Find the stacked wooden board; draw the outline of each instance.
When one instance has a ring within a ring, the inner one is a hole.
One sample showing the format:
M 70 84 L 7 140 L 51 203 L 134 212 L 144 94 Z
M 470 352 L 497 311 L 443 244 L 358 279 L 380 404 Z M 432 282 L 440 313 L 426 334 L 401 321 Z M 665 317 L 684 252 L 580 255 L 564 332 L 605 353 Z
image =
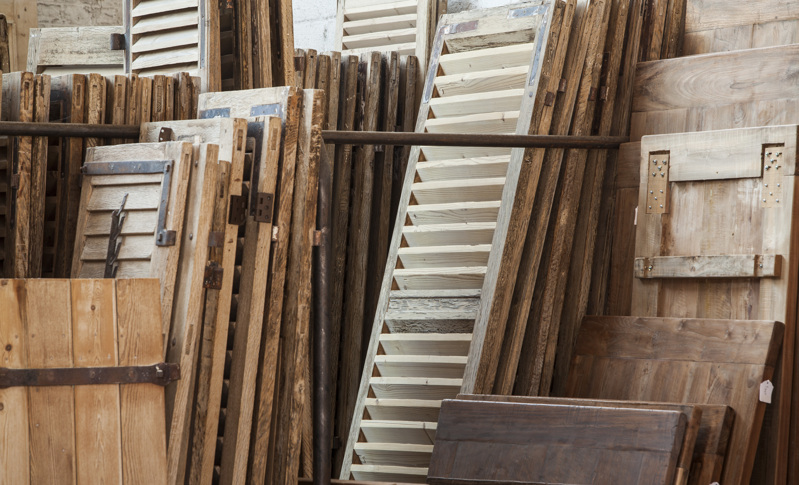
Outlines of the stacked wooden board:
M 691 456 L 696 440 L 696 414 L 693 406 L 680 409 L 619 408 L 568 403 L 554 403 L 503 401 L 445 400 L 442 405 L 433 458 L 427 483 L 438 485 L 469 483 L 559 484 L 566 483 L 590 483 L 600 485 L 627 483 L 670 485 L 686 482 L 680 480 L 680 457 Z
M 48 387 L 11 387 L 0 390 L 0 435 L 4 444 L 0 456 L 0 483 L 55 483 L 82 484 L 97 483 L 166 484 L 166 443 L 163 388 L 152 384 L 104 384 Z M 0 280 L 0 338 L 3 366 L 10 369 L 37 369 L 134 366 L 148 366 L 164 362 L 160 337 L 159 284 L 157 280 L 78 280 L 45 279 L 39 280 Z M 155 303 L 142 306 L 143 301 Z
M 402 55 L 416 55 L 423 67 L 427 65 L 439 19 L 446 13 L 447 2 L 440 0 L 407 1 L 385 0 L 346 0 L 338 3 L 335 46 L 337 50 L 341 50 L 344 55 L 357 55 L 373 51 L 395 51 Z
M 397 418 L 423 430 L 444 398 L 455 396 L 460 390 L 471 333 L 493 237 L 501 217 L 503 190 L 513 194 L 525 150 L 414 147 L 411 153 L 360 389 L 357 401 L 342 395 L 337 404 L 341 409 L 352 410 L 353 419 L 340 477 L 373 480 L 424 481 L 433 445 L 409 443 L 403 435 L 391 432 Z M 560 33 L 569 30 L 574 4 L 539 2 L 445 16 L 439 25 L 416 130 L 438 133 L 466 131 L 504 133 L 549 132 L 549 118 L 532 115 L 544 109 L 545 92 L 554 84 L 556 89 L 563 57 L 558 63 L 556 52 L 566 54 Z

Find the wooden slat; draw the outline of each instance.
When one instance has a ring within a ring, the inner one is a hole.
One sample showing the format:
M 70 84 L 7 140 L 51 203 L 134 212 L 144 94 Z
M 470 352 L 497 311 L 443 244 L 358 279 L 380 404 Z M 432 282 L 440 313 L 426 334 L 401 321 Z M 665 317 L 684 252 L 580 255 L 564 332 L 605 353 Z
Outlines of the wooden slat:
M 164 391 L 152 385 L 119 385 L 121 411 L 122 459 L 122 475 L 124 483 L 163 483 L 167 474 L 166 424 L 164 418 Z M 142 305 L 141 302 L 155 302 L 161 299 L 158 280 L 139 280 L 123 279 L 116 282 L 116 303 L 119 356 L 119 365 L 126 366 L 158 364 L 163 359 L 162 342 L 160 338 L 159 307 L 153 304 Z
M 122 453 L 120 393 L 119 385 L 107 386 L 77 386 L 74 391 L 77 464 L 77 483 L 98 480 L 114 483 L 122 482 Z M 74 367 L 118 366 L 118 338 L 115 314 L 115 282 L 109 279 L 103 280 L 72 280 L 72 327 Z
M 86 460 L 85 455 L 91 451 L 84 447 L 78 448 L 82 457 L 76 453 L 75 400 L 71 385 L 48 388 L 28 388 L 30 431 L 30 458 L 26 457 L 25 462 L 29 460 L 32 465 L 30 469 L 32 483 L 58 482 L 76 484 L 76 460 Z M 73 368 L 72 347 L 72 331 L 69 318 L 64 318 L 72 313 L 70 293 L 70 282 L 65 280 L 41 280 L 25 282 L 24 301 L 26 305 L 28 364 L 31 368 Z M 92 410 L 78 410 L 79 415 Z
M 781 277 L 782 257 L 778 255 L 728 255 L 726 256 L 681 256 L 646 258 L 635 258 L 635 278 L 746 278 Z

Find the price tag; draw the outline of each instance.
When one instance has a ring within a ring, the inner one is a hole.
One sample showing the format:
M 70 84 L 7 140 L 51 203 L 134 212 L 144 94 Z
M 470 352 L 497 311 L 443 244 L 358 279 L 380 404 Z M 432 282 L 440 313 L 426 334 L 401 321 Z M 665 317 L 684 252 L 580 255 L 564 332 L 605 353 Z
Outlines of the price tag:
M 770 380 L 765 380 L 767 381 L 762 382 L 760 386 L 759 401 L 766 403 L 772 403 L 772 395 L 774 387 Z

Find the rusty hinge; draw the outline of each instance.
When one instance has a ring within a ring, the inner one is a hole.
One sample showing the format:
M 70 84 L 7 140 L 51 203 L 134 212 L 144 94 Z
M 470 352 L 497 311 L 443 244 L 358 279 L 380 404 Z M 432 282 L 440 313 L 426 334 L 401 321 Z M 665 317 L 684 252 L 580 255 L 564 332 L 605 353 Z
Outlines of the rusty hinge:
M 212 289 L 221 290 L 224 273 L 224 269 L 217 263 L 213 261 L 209 261 L 206 266 L 204 274 L 203 287 L 207 289 Z
M 208 243 L 208 247 L 215 248 L 220 248 L 224 247 L 225 239 L 225 231 L 211 231 L 209 234 Z
M 126 46 L 125 34 L 119 33 L 112 33 L 110 36 L 110 40 L 109 44 L 110 50 L 115 51 L 124 50 Z
M 42 387 L 96 385 L 131 384 L 153 384 L 165 386 L 174 381 L 180 379 L 180 364 L 168 363 L 160 363 L 148 366 L 106 367 L 72 368 L 33 369 L 18 369 L 0 368 L 0 389 L 15 387 Z
M 545 97 L 544 104 L 546 106 L 553 106 L 553 105 L 555 101 L 555 93 L 549 92 L 547 92 Z
M 234 8 L 233 0 L 220 0 L 219 3 L 219 8 L 223 10 L 227 9 L 228 10 L 233 10 Z
M 768 208 L 780 207 L 783 196 L 783 176 L 785 172 L 783 165 L 783 152 L 784 144 L 762 145 L 762 158 L 763 162 L 762 177 L 762 182 L 763 186 L 761 190 L 762 200 L 761 207 Z
M 274 194 L 259 192 L 257 195 L 255 207 L 254 218 L 256 222 L 267 223 L 272 223 L 273 216 Z
M 241 226 L 245 223 L 247 212 L 247 201 L 248 197 L 245 195 L 230 195 L 228 224 Z
M 19 187 L 20 179 L 20 175 L 18 174 L 12 174 L 11 177 L 11 189 L 18 189 Z
M 171 128 L 165 127 L 161 127 L 158 138 L 158 142 L 166 142 L 174 140 L 174 132 Z
M 565 93 L 567 89 L 567 81 L 565 78 L 561 78 L 559 83 L 558 92 Z

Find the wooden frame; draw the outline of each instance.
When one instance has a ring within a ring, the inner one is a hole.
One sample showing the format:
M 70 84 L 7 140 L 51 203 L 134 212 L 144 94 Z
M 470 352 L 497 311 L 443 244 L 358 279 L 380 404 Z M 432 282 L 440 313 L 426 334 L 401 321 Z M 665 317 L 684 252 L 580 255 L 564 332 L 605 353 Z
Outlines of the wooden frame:
M 112 35 L 124 35 L 124 27 L 66 27 L 31 29 L 26 70 L 38 74 L 48 74 L 53 76 L 65 74 L 83 74 L 96 73 L 108 76 L 125 73 L 125 49 L 112 50 L 110 46 Z

